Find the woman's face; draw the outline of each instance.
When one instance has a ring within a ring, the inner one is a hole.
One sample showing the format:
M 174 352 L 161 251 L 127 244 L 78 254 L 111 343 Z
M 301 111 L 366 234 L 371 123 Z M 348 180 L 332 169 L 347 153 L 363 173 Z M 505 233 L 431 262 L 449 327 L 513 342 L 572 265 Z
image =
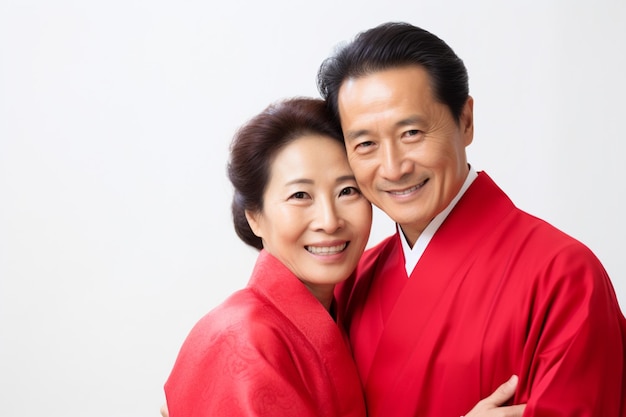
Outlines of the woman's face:
M 331 302 L 334 285 L 346 279 L 353 271 L 368 241 L 372 218 L 371 205 L 361 194 L 347 160 L 343 144 L 326 136 L 316 135 L 304 135 L 292 141 L 278 152 L 271 163 L 269 179 L 264 195 L 263 211 L 257 213 L 247 212 L 248 220 L 255 234 L 262 238 L 264 248 L 285 265 L 304 283 L 321 302 L 327 306 Z

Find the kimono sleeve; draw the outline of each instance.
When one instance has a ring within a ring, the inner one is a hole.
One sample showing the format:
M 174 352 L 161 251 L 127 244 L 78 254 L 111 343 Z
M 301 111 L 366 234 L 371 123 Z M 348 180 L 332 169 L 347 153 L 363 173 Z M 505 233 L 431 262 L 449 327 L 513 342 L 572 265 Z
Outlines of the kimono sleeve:
M 291 357 L 290 347 L 282 341 L 279 332 L 269 327 L 257 326 L 251 335 L 249 329 L 232 329 L 220 332 L 209 340 L 189 338 L 183 346 L 171 375 L 166 384 L 165 390 L 170 417 L 248 416 L 303 417 L 316 417 L 316 407 L 298 369 Z
M 561 253 L 541 272 L 542 276 L 537 282 L 535 309 L 528 336 L 527 346 L 524 356 L 526 377 L 520 380 L 518 391 L 521 395 L 518 402 L 527 403 L 524 417 L 541 416 L 624 416 L 625 353 L 624 338 L 624 319 L 608 276 L 595 256 L 584 247 L 574 246 Z

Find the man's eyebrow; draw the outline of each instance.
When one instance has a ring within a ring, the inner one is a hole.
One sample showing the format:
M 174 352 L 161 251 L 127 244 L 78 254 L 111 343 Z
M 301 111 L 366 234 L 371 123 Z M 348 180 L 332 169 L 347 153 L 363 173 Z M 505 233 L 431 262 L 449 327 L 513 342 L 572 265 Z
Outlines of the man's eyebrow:
M 394 125 L 396 128 L 423 123 L 424 119 L 420 116 L 416 115 L 412 115 L 397 121 Z M 366 129 L 358 129 L 360 130 L 348 131 L 344 133 L 344 137 L 346 141 L 354 140 L 362 136 L 367 136 L 371 132 Z
M 416 124 L 423 123 L 424 119 L 420 116 L 416 115 L 413 115 L 402 119 L 395 123 L 396 128 L 397 127 L 403 127 L 408 125 L 412 125 Z
M 349 141 L 354 140 L 362 136 L 366 136 L 369 132 L 369 131 L 365 129 L 360 129 L 362 130 L 350 131 L 344 133 L 344 138 Z

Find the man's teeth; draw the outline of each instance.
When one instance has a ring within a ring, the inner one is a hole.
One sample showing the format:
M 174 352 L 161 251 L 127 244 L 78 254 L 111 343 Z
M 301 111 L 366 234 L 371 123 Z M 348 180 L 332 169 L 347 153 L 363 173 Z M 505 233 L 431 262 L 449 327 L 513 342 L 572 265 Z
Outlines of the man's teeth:
M 390 193 L 394 195 L 400 195 L 398 196 L 405 195 L 411 193 L 416 190 L 420 188 L 424 185 L 426 181 L 423 182 L 415 186 L 405 190 L 397 191 L 391 191 Z
M 405 190 L 399 191 L 395 191 L 391 192 L 391 194 L 396 195 L 405 195 L 410 193 L 416 190 L 421 186 L 419 185 L 418 185 Z
M 339 253 L 345 249 L 347 245 L 347 242 L 340 245 L 332 246 L 323 246 L 325 247 L 317 246 L 307 246 L 306 248 L 310 253 L 318 255 L 331 255 Z

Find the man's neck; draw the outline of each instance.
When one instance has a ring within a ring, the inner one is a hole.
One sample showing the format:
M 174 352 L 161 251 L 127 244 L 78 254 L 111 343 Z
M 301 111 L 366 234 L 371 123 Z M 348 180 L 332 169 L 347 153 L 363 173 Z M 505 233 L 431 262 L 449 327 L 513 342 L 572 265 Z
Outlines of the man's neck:
M 408 234 L 401 225 L 396 226 L 403 233 L 400 233 L 405 259 L 405 264 L 408 277 L 415 266 L 435 233 L 444 221 L 468 188 L 477 177 L 477 172 L 470 167 L 469 173 L 460 189 L 454 198 L 443 211 L 433 218 L 425 228 L 419 228 L 413 229 L 415 232 L 413 237 L 410 226 L 406 228 L 409 232 Z

